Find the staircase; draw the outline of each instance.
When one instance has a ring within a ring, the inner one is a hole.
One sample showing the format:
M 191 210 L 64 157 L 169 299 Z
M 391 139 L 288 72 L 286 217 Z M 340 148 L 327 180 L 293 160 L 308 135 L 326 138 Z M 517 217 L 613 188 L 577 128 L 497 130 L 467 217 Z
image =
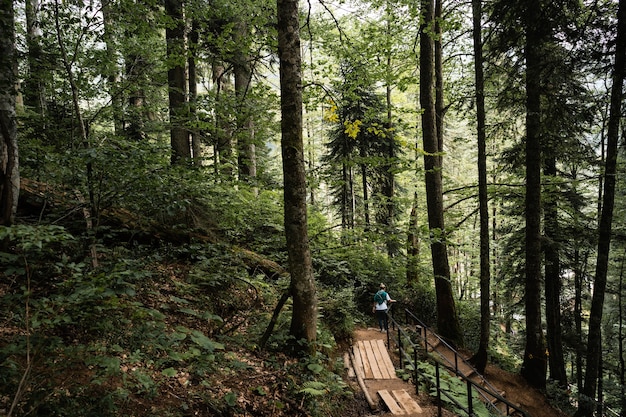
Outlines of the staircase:
M 397 331 L 397 337 L 388 336 L 388 346 L 394 341 L 399 350 L 399 355 L 403 362 L 405 361 L 413 362 L 417 360 L 417 354 L 412 358 L 408 356 L 402 344 L 410 344 L 414 351 L 419 350 L 423 352 L 423 356 L 433 359 L 437 365 L 444 367 L 447 371 L 468 384 L 468 393 L 475 392 L 482 401 L 492 413 L 504 416 L 517 416 L 530 417 L 528 413 L 506 399 L 506 393 L 497 390 L 460 354 L 443 339 L 429 328 L 409 311 L 405 310 L 406 317 L 405 322 L 410 324 L 400 325 L 393 317 L 389 318 L 395 333 Z M 418 367 L 414 366 L 416 373 Z M 467 410 L 470 415 L 471 410 Z
M 381 405 L 393 415 L 416 416 L 422 415 L 422 409 L 409 392 L 411 385 L 397 377 L 395 368 L 390 357 L 381 334 L 378 339 L 370 340 L 359 340 L 354 343 L 349 354 L 344 359 L 344 363 L 350 364 L 348 371 L 349 376 L 357 379 L 372 409 L 378 409 Z

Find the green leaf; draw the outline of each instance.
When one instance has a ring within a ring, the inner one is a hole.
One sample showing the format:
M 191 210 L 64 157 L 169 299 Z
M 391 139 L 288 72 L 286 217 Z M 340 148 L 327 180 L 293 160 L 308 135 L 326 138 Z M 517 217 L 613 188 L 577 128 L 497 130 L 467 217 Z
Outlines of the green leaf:
M 170 377 L 175 377 L 178 373 L 179 372 L 175 369 L 171 367 L 170 368 L 164 369 L 162 372 L 163 375 Z
M 224 397 L 225 402 L 226 400 L 227 405 L 231 407 L 235 407 L 237 403 L 237 395 L 233 392 L 228 392 Z
M 215 342 L 202 333 L 194 329 L 190 337 L 192 341 L 209 351 L 212 351 L 218 349 L 224 349 L 224 347 L 221 343 Z
M 318 374 L 323 371 L 324 368 L 321 365 L 317 364 L 309 364 L 307 367 L 309 370 L 315 374 Z

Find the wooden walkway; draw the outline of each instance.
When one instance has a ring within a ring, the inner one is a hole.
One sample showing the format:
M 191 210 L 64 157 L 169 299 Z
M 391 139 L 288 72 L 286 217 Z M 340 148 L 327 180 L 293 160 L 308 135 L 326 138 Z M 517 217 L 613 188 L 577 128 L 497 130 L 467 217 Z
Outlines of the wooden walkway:
M 422 410 L 406 389 L 401 388 L 403 384 L 409 385 L 398 378 L 395 369 L 383 340 L 376 339 L 374 340 L 360 340 L 353 343 L 351 359 L 352 366 L 349 370 L 349 375 L 356 377 L 369 400 L 372 406 L 368 385 L 373 387 L 373 391 L 382 401 L 392 415 L 419 416 Z

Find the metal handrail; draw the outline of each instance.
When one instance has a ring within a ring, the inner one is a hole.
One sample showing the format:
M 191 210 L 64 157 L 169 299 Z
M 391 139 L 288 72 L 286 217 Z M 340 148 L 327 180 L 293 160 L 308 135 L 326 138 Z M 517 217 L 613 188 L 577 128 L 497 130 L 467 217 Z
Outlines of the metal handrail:
M 438 335 L 431 330 L 431 334 L 437 338 L 438 342 L 443 344 L 454 353 L 455 359 L 454 367 L 452 367 L 452 362 L 436 350 L 434 345 L 432 345 L 428 339 L 428 333 L 429 328 L 411 312 L 407 309 L 405 309 L 406 322 L 410 316 L 423 330 L 423 335 L 420 331 L 419 338 L 423 340 L 424 352 L 426 356 L 430 356 L 434 360 L 436 368 L 436 382 L 438 400 L 442 394 L 471 417 L 473 415 L 472 398 L 472 388 L 476 388 L 478 395 L 483 398 L 484 404 L 499 414 L 503 414 L 487 396 L 491 397 L 506 405 L 506 415 L 510 415 L 511 410 L 516 411 L 525 417 L 531 417 L 528 413 L 511 402 L 498 393 L 496 389 L 470 364 L 449 344 Z M 400 369 L 404 368 L 404 357 L 413 367 L 414 371 L 413 376 L 416 389 L 416 393 L 418 393 L 418 381 L 417 352 L 422 345 L 414 343 L 410 336 L 399 323 L 392 316 L 388 314 L 388 319 L 393 329 L 397 328 L 398 332 L 398 338 L 394 340 L 399 349 Z M 467 383 L 468 391 L 468 400 L 469 408 L 464 407 L 452 396 L 446 392 L 441 390 L 439 382 L 439 363 Z M 465 376 L 458 368 L 458 358 L 465 364 L 477 375 L 485 386 L 482 386 Z M 403 346 L 402 340 L 403 336 L 407 341 L 414 351 L 414 358 L 410 358 Z M 433 355 L 428 355 L 428 347 L 433 347 L 433 352 L 450 365 L 448 367 Z M 391 332 L 387 331 L 387 346 L 389 350 L 391 346 Z M 441 413 L 441 404 L 439 400 L 439 413 Z
M 475 369 L 472 364 L 467 361 L 464 357 L 459 355 L 455 348 L 448 343 L 435 332 L 431 331 L 431 334 L 436 337 L 439 342 L 443 344 L 454 353 L 455 361 L 454 368 L 455 374 L 459 375 L 460 373 L 458 367 L 459 357 L 461 362 L 469 368 L 480 378 L 482 383 L 490 389 L 497 392 L 497 389 L 490 384 L 484 377 L 484 376 Z M 430 346 L 434 348 L 427 340 L 427 336 L 428 326 L 419 319 L 409 310 L 405 308 L 405 316 L 410 318 L 418 324 L 424 329 L 424 334 L 423 338 Z M 445 362 L 451 363 L 448 359 L 440 355 L 447 361 Z M 408 322 L 408 318 L 405 318 L 405 321 Z

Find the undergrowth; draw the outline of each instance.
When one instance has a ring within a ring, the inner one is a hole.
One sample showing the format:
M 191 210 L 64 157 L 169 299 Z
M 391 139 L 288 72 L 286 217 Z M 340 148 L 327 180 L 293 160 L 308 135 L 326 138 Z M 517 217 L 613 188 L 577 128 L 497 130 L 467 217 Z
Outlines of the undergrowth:
M 340 415 L 352 393 L 340 377 L 343 366 L 333 353 L 336 347 L 335 333 L 345 339 L 352 329 L 349 311 L 353 304 L 331 300 L 321 302 L 321 319 L 328 318 L 320 327 L 316 357 L 294 358 L 280 352 L 288 339 L 289 304 L 285 309 L 265 351 L 260 351 L 256 343 L 267 326 L 271 311 L 287 283 L 281 279 L 270 281 L 262 274 L 250 274 L 245 264 L 224 245 L 198 244 L 181 247 L 99 248 L 97 269 L 80 257 L 81 242 L 62 227 L 32 226 L 1 228 L 0 240 L 9 238 L 14 246 L 1 253 L 4 267 L 0 287 L 0 306 L 2 326 L 0 337 L 0 414 L 8 416 L 36 415 L 89 416 L 178 416 L 193 415 L 234 416 L 251 412 L 255 415 Z

